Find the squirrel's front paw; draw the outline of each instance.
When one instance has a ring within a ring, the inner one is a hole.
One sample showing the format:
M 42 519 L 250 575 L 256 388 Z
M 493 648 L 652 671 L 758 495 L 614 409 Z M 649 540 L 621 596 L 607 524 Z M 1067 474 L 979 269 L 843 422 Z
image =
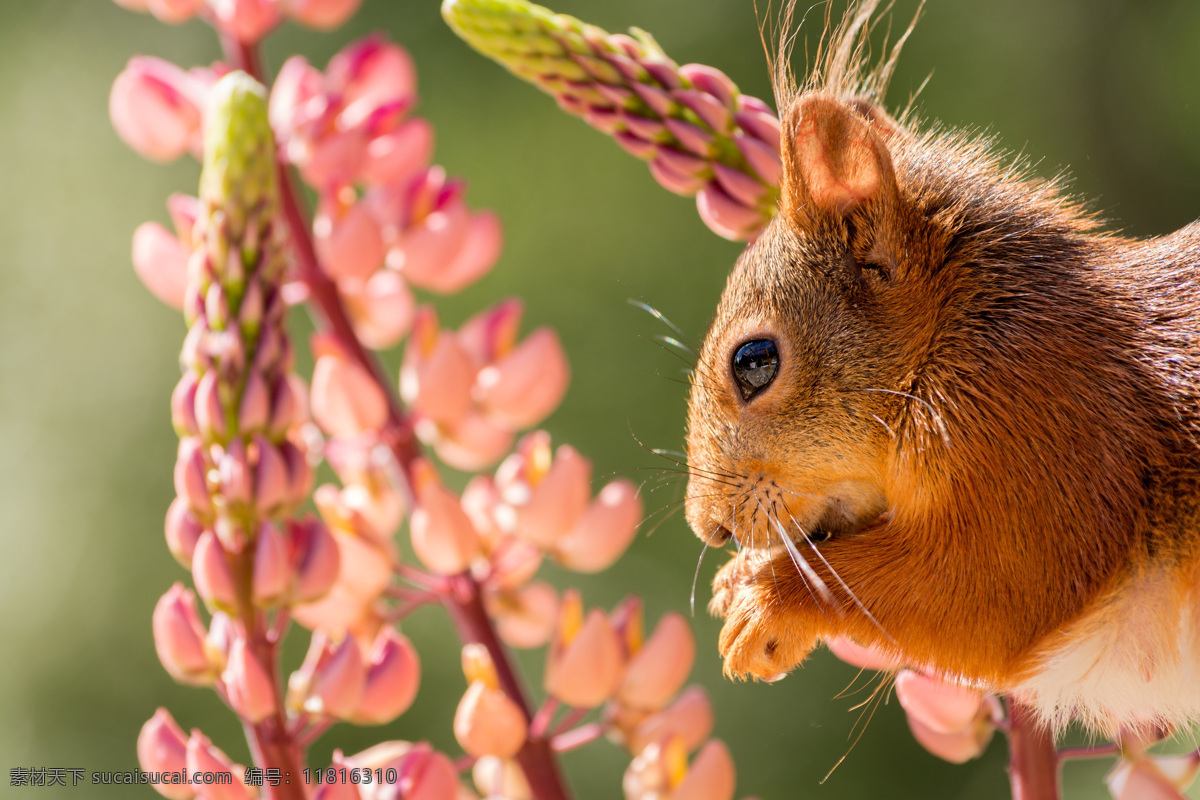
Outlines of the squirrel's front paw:
M 742 572 L 733 580 L 727 581 L 720 589 L 714 584 L 714 606 L 720 593 L 722 604 L 720 610 L 725 620 L 719 639 L 719 651 L 724 660 L 724 671 L 727 676 L 740 679 L 753 678 L 765 681 L 778 680 L 807 657 L 818 643 L 816 631 L 808 631 L 784 604 L 778 591 L 771 581 L 751 577 Z M 718 579 L 732 566 L 727 564 L 718 575 Z

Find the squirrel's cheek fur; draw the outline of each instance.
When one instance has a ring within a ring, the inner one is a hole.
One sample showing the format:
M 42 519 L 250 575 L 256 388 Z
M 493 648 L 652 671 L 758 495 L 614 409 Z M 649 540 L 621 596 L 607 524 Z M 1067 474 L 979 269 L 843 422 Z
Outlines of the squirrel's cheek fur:
M 732 272 L 694 373 L 688 414 L 689 523 L 706 543 L 736 538 L 741 552 L 718 574 L 712 609 L 726 619 L 719 645 L 729 674 L 772 679 L 798 664 L 823 638 L 842 635 L 893 653 L 910 664 L 994 690 L 1016 693 L 1057 724 L 1074 716 L 1099 729 L 1150 719 L 1178 723 L 1200 720 L 1200 336 L 1200 299 L 1191 288 L 1200 257 L 1200 225 L 1157 240 L 1135 241 L 1097 232 L 1097 221 L 1051 185 L 1022 175 L 977 139 L 951 133 L 909 131 L 835 75 L 823 86 L 784 98 L 781 213 L 743 255 Z M 739 391 L 730 364 L 740 345 L 771 340 L 780 354 L 772 382 L 755 392 Z

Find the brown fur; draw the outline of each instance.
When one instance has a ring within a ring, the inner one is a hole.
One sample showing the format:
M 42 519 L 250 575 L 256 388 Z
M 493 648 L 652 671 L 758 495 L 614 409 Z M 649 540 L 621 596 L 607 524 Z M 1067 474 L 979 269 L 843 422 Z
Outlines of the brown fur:
M 896 652 L 905 659 L 1000 690 L 1016 686 L 1068 625 L 1118 599 L 1133 576 L 1158 570 L 1172 577 L 1177 596 L 1192 596 L 1200 555 L 1200 291 L 1200 223 L 1146 242 L 1109 235 L 1055 184 L 1030 178 L 970 135 L 912 131 L 905 114 L 897 123 L 875 102 L 887 82 L 880 69 L 863 77 L 863 35 L 875 2 L 852 8 L 817 74 L 802 91 L 780 86 L 784 174 L 780 215 L 743 254 L 732 272 L 698 361 L 689 404 L 689 523 L 703 540 L 731 532 L 742 552 L 718 574 L 712 609 L 726 618 L 720 645 L 729 674 L 770 678 L 794 667 L 824 638 L 840 634 Z M 730 357 L 741 343 L 771 337 L 779 348 L 779 374 L 763 392 L 744 402 L 731 374 Z M 817 527 L 832 536 L 810 544 L 803 535 Z M 783 546 L 786 533 L 808 565 Z

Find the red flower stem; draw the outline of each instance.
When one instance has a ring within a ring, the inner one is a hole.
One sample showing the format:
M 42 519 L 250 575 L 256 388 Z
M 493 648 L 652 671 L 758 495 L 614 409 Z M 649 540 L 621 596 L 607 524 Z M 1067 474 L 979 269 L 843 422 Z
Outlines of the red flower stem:
M 1060 800 L 1059 776 L 1059 760 L 1052 731 L 1040 721 L 1031 709 L 1009 698 L 1008 705 L 1010 723 L 1008 733 L 1010 752 L 1008 770 L 1013 800 Z
M 502 689 L 519 706 L 528 724 L 532 721 L 529 704 L 504 647 L 499 641 L 491 622 L 484 609 L 477 585 L 468 573 L 452 577 L 452 590 L 443 597 L 443 602 L 463 642 L 481 644 L 487 649 L 493 661 Z M 548 739 L 543 736 L 531 735 L 516 756 L 535 800 L 568 800 L 569 796 Z
M 388 400 L 388 420 L 380 435 L 392 451 L 408 485 L 403 487 L 411 502 L 412 467 L 421 454 L 410 419 L 400 404 L 393 382 L 387 379 L 381 365 L 365 350 L 355 334 L 343 307 L 334 282 L 321 270 L 309 232 L 309 222 L 290 170 L 277 160 L 278 185 L 283 213 L 297 261 L 298 276 L 310 290 L 310 308 L 315 307 L 319 321 L 351 357 L 373 376 Z M 478 585 L 468 573 L 449 578 L 448 591 L 439 594 L 463 643 L 479 643 L 486 647 L 497 670 L 502 688 L 521 709 L 527 721 L 531 719 L 530 707 L 507 652 L 500 642 L 482 604 Z M 530 737 L 515 758 L 524 772 L 534 800 L 570 800 L 548 738 Z M 229 66 L 245 71 L 264 85 L 268 84 L 256 46 L 222 35 L 222 44 Z M 261 754 L 267 761 L 259 761 L 260 751 L 255 751 L 255 761 L 262 766 L 280 766 L 276 750 L 264 750 Z M 278 726 L 279 736 L 290 742 L 286 726 Z M 271 660 L 262 662 L 274 667 L 273 653 Z

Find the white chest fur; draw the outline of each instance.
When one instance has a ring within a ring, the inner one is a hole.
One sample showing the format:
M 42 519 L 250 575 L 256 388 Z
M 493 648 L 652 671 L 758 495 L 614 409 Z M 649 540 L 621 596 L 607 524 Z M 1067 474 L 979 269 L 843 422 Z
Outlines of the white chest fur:
M 1038 658 L 1035 673 L 1012 689 L 1017 696 L 1034 708 L 1058 730 L 1075 718 L 1097 733 L 1112 735 L 1120 726 L 1164 723 L 1173 727 L 1200 720 L 1200 609 L 1194 583 L 1180 592 L 1181 575 L 1158 571 L 1133 577 L 1098 608 L 1053 638 Z

